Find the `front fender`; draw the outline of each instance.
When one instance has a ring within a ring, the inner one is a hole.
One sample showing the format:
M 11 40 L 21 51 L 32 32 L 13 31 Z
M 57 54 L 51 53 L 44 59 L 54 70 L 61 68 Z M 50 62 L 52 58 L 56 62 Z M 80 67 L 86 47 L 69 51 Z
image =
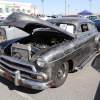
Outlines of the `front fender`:
M 100 50 L 100 33 L 99 31 L 95 38 L 95 50 L 100 51 L 99 48 Z
M 26 37 L 21 37 L 19 38 L 13 39 L 5 41 L 0 43 L 0 50 L 3 50 L 10 45 L 15 42 L 21 39 L 22 39 Z

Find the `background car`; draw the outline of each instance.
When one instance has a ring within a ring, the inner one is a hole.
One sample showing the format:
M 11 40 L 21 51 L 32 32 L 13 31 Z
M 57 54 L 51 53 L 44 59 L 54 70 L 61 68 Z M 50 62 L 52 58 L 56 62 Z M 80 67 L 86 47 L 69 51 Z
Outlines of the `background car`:
M 26 32 L 19 29 L 15 27 L 11 26 L 0 26 L 0 42 L 1 42 L 12 39 L 25 36 L 28 36 L 28 32 L 27 34 Z M 0 21 L 1 22 L 6 18 L 2 19 Z
M 1 26 L 0 29 L 0 42 L 1 42 L 12 39 L 21 37 L 25 36 L 28 36 L 29 34 L 17 28 L 12 26 L 13 27 L 5 26 Z
M 95 19 L 93 22 L 95 23 L 95 27 L 96 26 L 98 31 L 100 32 L 100 18 Z
M 98 18 L 99 17 L 92 15 L 87 16 L 89 17 L 85 17 L 93 21 L 94 20 Z

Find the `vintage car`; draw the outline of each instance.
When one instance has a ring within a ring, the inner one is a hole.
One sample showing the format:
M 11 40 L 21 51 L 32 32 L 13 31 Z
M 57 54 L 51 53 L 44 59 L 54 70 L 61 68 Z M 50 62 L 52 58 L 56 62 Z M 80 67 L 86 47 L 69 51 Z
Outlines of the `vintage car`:
M 45 21 L 32 16 L 21 13 L 14 13 L 10 15 L 0 24 L 1 25 L 5 26 L 6 25 L 10 27 L 13 26 L 18 28 L 30 34 L 29 36 L 21 38 L 14 39 L 0 43 L 0 75 L 5 78 L 9 80 L 14 82 L 16 86 L 22 85 L 30 88 L 39 90 L 43 90 L 50 87 L 58 87 L 62 85 L 65 81 L 69 72 L 80 69 L 91 59 L 96 52 L 99 52 L 100 48 L 99 49 L 100 41 L 100 36 L 93 22 L 88 19 L 82 18 L 58 18 L 52 19 Z

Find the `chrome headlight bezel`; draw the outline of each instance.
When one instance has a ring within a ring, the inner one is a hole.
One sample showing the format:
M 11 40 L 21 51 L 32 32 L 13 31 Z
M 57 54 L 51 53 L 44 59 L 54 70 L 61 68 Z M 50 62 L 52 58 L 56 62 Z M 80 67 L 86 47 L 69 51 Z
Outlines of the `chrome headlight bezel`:
M 46 64 L 46 62 L 43 58 L 39 57 L 38 59 L 37 57 L 37 64 L 40 68 L 44 68 Z

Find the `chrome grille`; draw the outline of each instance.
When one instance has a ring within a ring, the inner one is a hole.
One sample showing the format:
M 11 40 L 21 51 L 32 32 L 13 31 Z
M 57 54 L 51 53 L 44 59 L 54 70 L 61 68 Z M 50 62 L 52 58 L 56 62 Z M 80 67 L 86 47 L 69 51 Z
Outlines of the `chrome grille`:
M 1 68 L 9 72 L 10 74 L 11 72 L 14 76 L 15 72 L 15 71 L 19 70 L 21 74 L 21 76 L 29 79 L 32 79 L 31 76 L 32 75 L 36 74 L 35 75 L 37 74 L 36 71 L 35 67 L 31 64 L 29 64 L 15 58 L 6 56 L 1 56 L 0 59 Z

